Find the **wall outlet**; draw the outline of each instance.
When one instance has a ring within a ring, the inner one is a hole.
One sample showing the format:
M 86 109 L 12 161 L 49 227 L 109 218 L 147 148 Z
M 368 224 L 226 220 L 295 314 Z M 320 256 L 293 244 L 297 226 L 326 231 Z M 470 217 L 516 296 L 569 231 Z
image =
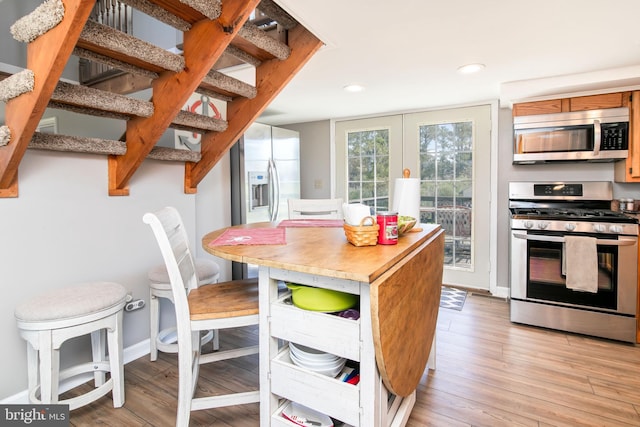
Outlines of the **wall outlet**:
M 139 300 L 134 300 L 127 303 L 126 303 L 125 307 L 125 311 L 129 312 L 132 311 L 143 308 L 145 304 L 144 300 L 138 299 Z

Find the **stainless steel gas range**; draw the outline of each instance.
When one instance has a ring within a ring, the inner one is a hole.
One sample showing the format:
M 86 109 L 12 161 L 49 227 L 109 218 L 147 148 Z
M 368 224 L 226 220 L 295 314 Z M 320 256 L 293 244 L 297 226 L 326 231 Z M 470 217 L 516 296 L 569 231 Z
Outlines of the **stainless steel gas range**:
M 610 182 L 591 182 L 510 182 L 509 187 L 509 206 L 511 214 L 510 247 L 510 321 L 531 325 L 630 342 L 636 342 L 636 314 L 638 275 L 638 219 L 611 210 L 612 186 Z M 584 258 L 584 266 L 597 265 L 592 281 L 594 288 L 586 291 L 567 286 L 567 241 L 577 241 L 573 236 L 582 236 L 587 245 L 595 243 L 594 256 Z

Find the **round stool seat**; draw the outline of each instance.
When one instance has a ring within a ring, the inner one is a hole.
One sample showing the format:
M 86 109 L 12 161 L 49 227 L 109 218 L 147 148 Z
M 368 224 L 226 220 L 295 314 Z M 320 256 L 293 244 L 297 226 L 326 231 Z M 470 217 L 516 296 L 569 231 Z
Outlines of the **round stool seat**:
M 46 324 L 46 329 L 56 329 L 80 324 L 106 316 L 123 308 L 126 300 L 127 291 L 121 284 L 109 282 L 95 282 L 76 285 L 48 291 L 18 305 L 15 309 L 15 316 L 20 329 L 34 330 L 43 328 L 43 323 Z
M 198 279 L 200 285 L 213 283 L 217 281 L 219 277 L 220 271 L 218 264 L 211 260 L 207 259 L 196 259 L 194 262 Z M 148 277 L 152 288 L 163 290 L 169 290 L 171 289 L 169 276 L 165 265 L 163 263 L 152 268 L 148 273 Z
M 34 297 L 18 305 L 15 309 L 14 314 L 20 334 L 27 342 L 27 364 L 30 402 L 43 404 L 56 403 L 68 404 L 70 410 L 89 404 L 111 391 L 114 407 L 121 407 L 124 403 L 124 373 L 122 357 L 122 319 L 128 291 L 120 284 L 109 282 L 92 282 L 51 290 Z M 61 371 L 59 358 L 61 345 L 69 339 L 91 334 L 92 361 L 71 366 Z M 95 386 L 93 390 L 59 402 L 59 382 L 71 378 L 89 373 L 93 374 Z M 106 373 L 110 373 L 110 379 L 106 378 Z

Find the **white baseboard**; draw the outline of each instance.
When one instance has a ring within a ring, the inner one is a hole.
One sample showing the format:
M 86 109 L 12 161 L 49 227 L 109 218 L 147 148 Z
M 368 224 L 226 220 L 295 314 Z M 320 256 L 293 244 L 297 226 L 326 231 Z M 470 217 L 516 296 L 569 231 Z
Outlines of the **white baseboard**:
M 503 287 L 497 286 L 499 287 L 496 287 L 494 292 L 492 292 L 492 296 L 501 298 L 505 298 L 505 299 L 509 297 L 509 287 Z
M 130 362 L 146 355 L 150 354 L 150 343 L 149 339 L 145 339 L 145 340 L 128 347 L 123 350 L 123 362 L 125 365 Z M 91 380 L 93 377 L 93 373 L 87 373 L 85 374 L 76 376 L 60 383 L 59 388 L 60 393 L 63 393 Z M 1 404 L 29 404 L 28 394 L 28 390 L 24 390 L 16 394 L 8 397 L 0 401 Z

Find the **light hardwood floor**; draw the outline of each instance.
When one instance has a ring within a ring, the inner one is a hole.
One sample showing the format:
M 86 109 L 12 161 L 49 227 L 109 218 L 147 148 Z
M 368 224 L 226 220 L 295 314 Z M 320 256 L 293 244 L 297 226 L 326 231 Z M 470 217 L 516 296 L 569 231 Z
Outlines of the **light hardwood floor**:
M 407 426 L 510 426 L 640 426 L 640 347 L 616 342 L 513 324 L 509 321 L 507 301 L 480 295 L 469 295 L 462 311 L 440 309 L 437 336 L 437 369 L 424 376 L 418 388 L 417 400 Z M 147 356 L 125 365 L 126 400 L 124 408 L 113 409 L 109 396 L 71 413 L 71 424 L 75 426 L 174 426 L 177 386 L 176 355 L 162 353 L 157 362 L 150 362 Z M 199 387 L 214 390 L 225 388 L 242 389 L 257 385 L 258 366 L 257 355 L 219 365 L 215 368 L 207 367 Z M 191 426 L 255 426 L 259 424 L 258 403 L 214 410 L 193 412 Z M 249 330 L 238 330 L 222 335 L 222 346 L 235 342 L 257 341 L 257 328 Z

